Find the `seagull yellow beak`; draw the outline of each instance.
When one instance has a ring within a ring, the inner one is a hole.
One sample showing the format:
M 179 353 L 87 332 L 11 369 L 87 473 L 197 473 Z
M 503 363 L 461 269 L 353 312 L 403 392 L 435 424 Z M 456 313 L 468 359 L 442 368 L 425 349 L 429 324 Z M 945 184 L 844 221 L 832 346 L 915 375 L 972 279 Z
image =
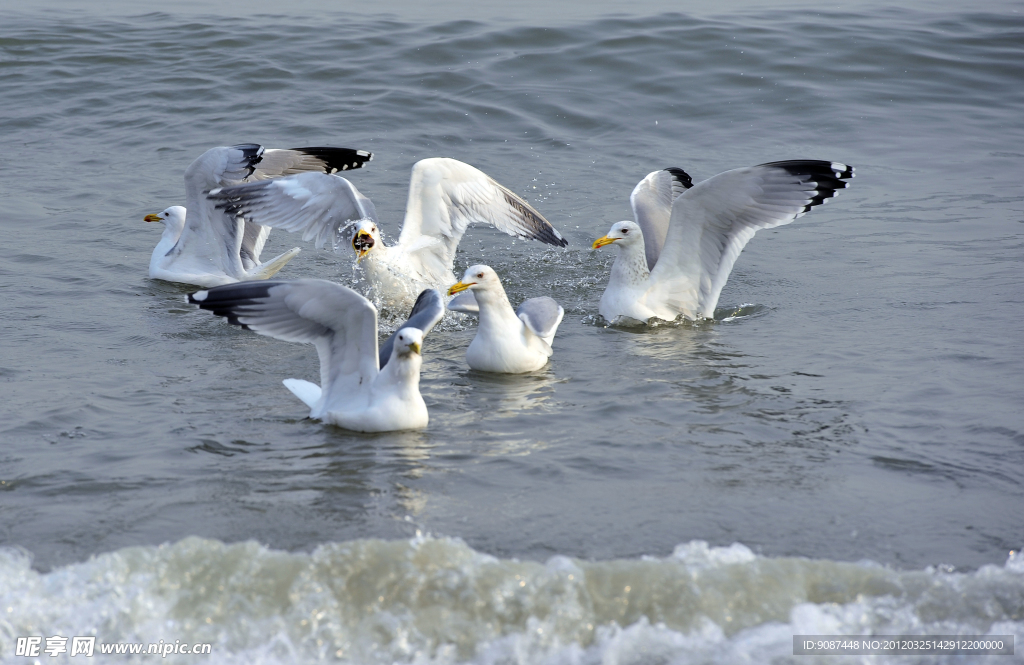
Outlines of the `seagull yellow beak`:
M 159 222 L 163 219 L 157 214 L 149 214 L 144 217 L 144 221 L 149 222 Z
M 471 286 L 476 284 L 475 282 L 467 283 L 460 281 L 448 289 L 448 295 L 454 295 L 470 288 Z
M 411 351 L 417 354 L 421 354 L 421 348 L 419 343 L 413 342 L 409 345 L 410 352 Z
M 371 234 L 361 229 L 354 237 L 352 241 L 352 245 L 357 254 L 357 263 L 363 259 L 374 245 L 374 240 Z
M 597 249 L 604 246 L 614 243 L 618 238 L 612 238 L 606 235 L 601 237 L 594 241 L 592 245 L 592 249 Z

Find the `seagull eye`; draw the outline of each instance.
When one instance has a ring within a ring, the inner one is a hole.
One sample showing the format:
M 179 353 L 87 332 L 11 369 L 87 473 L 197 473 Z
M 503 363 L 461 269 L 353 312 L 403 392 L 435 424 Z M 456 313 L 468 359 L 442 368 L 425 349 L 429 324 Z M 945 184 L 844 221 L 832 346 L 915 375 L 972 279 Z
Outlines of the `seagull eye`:
M 483 274 L 482 272 L 477 275 L 477 278 L 482 279 L 484 276 L 484 272 Z
M 625 235 L 628 234 L 629 230 L 627 229 L 621 229 L 621 233 Z

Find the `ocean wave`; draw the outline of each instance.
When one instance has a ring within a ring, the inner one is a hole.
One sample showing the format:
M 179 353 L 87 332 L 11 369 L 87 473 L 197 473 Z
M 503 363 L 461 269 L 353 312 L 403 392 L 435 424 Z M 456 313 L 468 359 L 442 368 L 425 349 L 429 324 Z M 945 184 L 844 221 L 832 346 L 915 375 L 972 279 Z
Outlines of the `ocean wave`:
M 497 558 L 474 550 L 459 539 L 418 536 L 407 540 L 358 540 L 320 545 L 309 554 L 273 550 L 252 541 L 234 544 L 193 537 L 162 546 L 130 547 L 46 572 L 34 571 L 27 551 L 8 549 L 0 553 L 0 654 L 13 654 L 17 636 L 97 636 L 97 644 L 120 642 L 210 643 L 210 656 L 172 655 L 165 662 L 271 663 L 318 662 L 373 663 L 652 663 L 789 662 L 795 634 L 1024 634 L 1024 554 L 1013 552 L 1003 566 L 989 565 L 968 573 L 938 568 L 902 571 L 867 561 L 857 563 L 759 556 L 742 544 L 715 548 L 700 540 L 682 544 L 668 557 L 589 561 L 556 556 L 544 563 Z M 45 662 L 75 662 L 66 653 Z M 862 662 L 888 662 L 882 656 Z

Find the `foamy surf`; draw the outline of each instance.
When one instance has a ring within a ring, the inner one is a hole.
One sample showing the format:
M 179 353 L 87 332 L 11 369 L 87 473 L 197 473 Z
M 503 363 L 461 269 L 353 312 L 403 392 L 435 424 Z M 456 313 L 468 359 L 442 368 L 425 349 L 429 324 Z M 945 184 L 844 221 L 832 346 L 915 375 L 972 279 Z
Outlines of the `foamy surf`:
M 590 562 L 557 556 L 544 563 L 500 559 L 477 552 L 458 539 L 428 537 L 394 541 L 361 540 L 321 545 L 310 554 L 275 551 L 253 542 L 231 544 L 194 537 L 158 547 L 129 547 L 44 573 L 32 570 L 27 552 L 10 549 L 0 551 L 0 654 L 10 659 L 20 636 L 95 636 L 98 643 L 211 643 L 210 655 L 168 655 L 162 663 L 521 663 L 525 664 L 672 663 L 968 662 L 962 658 L 861 656 L 833 657 L 792 656 L 794 634 L 1024 634 L 1024 555 L 1012 552 L 1006 563 L 963 573 L 936 568 L 904 572 L 876 564 L 758 556 L 742 544 L 714 548 L 699 540 L 678 546 L 670 557 Z M 156 655 L 105 656 L 97 653 L 90 662 L 153 662 Z M 82 659 L 65 653 L 37 658 L 42 663 L 76 663 Z M 1022 661 L 1019 656 L 998 656 L 999 665 Z

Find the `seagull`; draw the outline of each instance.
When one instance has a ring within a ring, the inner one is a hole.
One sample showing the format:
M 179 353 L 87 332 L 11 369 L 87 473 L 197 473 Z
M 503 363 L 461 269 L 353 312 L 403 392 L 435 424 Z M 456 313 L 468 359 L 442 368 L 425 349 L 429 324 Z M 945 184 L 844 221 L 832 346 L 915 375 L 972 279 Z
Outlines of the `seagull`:
M 681 316 L 691 320 L 712 317 L 722 289 L 740 252 L 757 230 L 787 224 L 837 194 L 854 175 L 854 168 L 841 163 L 815 160 L 795 160 L 774 162 L 724 172 L 695 185 L 682 169 L 672 168 L 650 173 L 635 187 L 630 198 L 636 222 L 622 221 L 613 224 L 608 234 L 593 242 L 593 250 L 613 243 L 619 251 L 599 307 L 600 315 L 610 323 L 648 322 L 653 318 L 671 321 Z
M 422 345 L 424 337 L 442 317 L 445 311 L 443 297 L 438 290 L 425 290 L 419 297 L 409 319 L 387 341 L 380 351 L 388 350 L 388 357 L 382 360 L 378 350 L 377 310 L 368 300 L 348 287 L 321 279 L 246 282 L 215 287 L 188 295 L 188 300 L 241 327 L 285 341 L 313 343 L 316 347 L 320 361 L 321 385 L 298 379 L 285 379 L 283 384 L 310 408 L 310 417 L 354 431 L 377 432 L 425 428 L 429 422 L 427 408 L 419 390 Z
M 448 307 L 456 311 L 479 312 L 478 330 L 466 353 L 467 362 L 471 369 L 497 373 L 523 373 L 541 369 L 552 355 L 553 338 L 564 315 L 564 309 L 552 298 L 545 296 L 527 299 L 514 312 L 495 270 L 485 265 L 473 265 L 466 270 L 461 281 L 448 288 L 449 296 L 470 290 L 476 299 L 455 298 Z
M 271 277 L 301 250 L 294 248 L 265 263 L 260 263 L 260 254 L 271 229 L 217 209 L 203 194 L 212 188 L 311 171 L 333 172 L 358 168 L 373 158 L 370 152 L 345 148 L 313 147 L 290 149 L 267 149 L 257 144 L 242 144 L 233 146 L 212 148 L 195 160 L 185 171 L 186 206 L 172 206 L 159 213 L 144 216 L 146 222 L 163 222 L 164 229 L 161 239 L 151 255 L 150 278 L 206 287 Z
M 303 240 L 315 239 L 318 249 L 330 241 L 335 251 L 342 251 L 337 239 L 350 243 L 364 277 L 383 301 L 404 309 L 423 288 L 442 288 L 455 281 L 453 269 L 456 248 L 469 223 L 487 223 L 510 235 L 564 247 L 568 241 L 533 207 L 475 167 L 451 158 L 428 158 L 413 165 L 404 222 L 396 244 L 383 244 L 374 205 L 347 180 L 337 175 L 305 173 L 270 181 L 214 189 L 207 195 L 222 208 L 261 224 L 303 233 Z

